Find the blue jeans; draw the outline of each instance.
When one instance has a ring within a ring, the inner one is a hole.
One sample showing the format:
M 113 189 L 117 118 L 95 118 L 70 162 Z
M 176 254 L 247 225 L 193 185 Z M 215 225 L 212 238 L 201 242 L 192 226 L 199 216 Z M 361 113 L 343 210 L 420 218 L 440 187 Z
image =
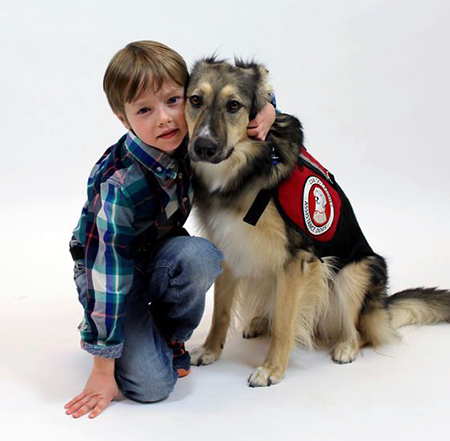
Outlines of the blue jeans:
M 136 261 L 132 290 L 126 296 L 126 314 L 124 320 L 124 343 L 122 356 L 115 361 L 115 377 L 120 390 L 127 397 L 135 401 L 148 403 L 164 399 L 171 393 L 178 378 L 178 373 L 172 364 L 173 354 L 167 343 L 169 341 L 188 341 L 201 319 L 204 311 L 205 295 L 221 271 L 220 264 L 224 256 L 210 241 L 197 237 L 181 236 L 164 240 L 157 245 L 148 259 Z

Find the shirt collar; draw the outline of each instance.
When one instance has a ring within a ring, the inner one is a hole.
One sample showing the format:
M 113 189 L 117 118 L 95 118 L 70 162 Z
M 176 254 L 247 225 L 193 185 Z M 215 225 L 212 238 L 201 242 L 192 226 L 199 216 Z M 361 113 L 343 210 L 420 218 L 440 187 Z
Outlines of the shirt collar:
M 145 143 L 130 130 L 127 134 L 125 141 L 125 145 L 129 152 L 144 166 L 152 171 L 156 175 L 160 177 L 168 177 L 172 179 L 176 179 L 179 164 L 177 160 L 178 156 L 176 151 L 173 157 Z

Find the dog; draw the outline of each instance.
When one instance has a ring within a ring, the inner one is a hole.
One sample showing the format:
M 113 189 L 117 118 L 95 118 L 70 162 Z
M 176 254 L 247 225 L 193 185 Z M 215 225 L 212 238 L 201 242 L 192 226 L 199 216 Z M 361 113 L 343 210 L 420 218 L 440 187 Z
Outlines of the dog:
M 450 291 L 433 288 L 417 288 L 387 296 L 387 269 L 385 260 L 373 251 L 360 229 L 350 203 L 330 172 L 314 159 L 304 147 L 302 126 L 298 118 L 279 112 L 265 142 L 247 137 L 247 125 L 270 99 L 271 88 L 268 82 L 268 71 L 260 63 L 235 60 L 234 65 L 214 57 L 201 59 L 194 65 L 187 88 L 186 115 L 189 133 L 188 151 L 196 177 L 195 202 L 197 216 L 208 237 L 225 255 L 223 271 L 215 283 L 214 306 L 211 328 L 204 344 L 191 352 L 191 365 L 207 365 L 218 359 L 224 346 L 233 311 L 237 311 L 243 323 L 245 338 L 270 335 L 270 345 L 265 361 L 247 378 L 250 387 L 269 386 L 280 382 L 284 375 L 291 351 L 296 342 L 311 348 L 322 346 L 329 348 L 333 362 L 341 364 L 353 362 L 362 346 L 371 345 L 375 347 L 399 338 L 398 327 L 411 324 L 429 324 L 450 320 Z

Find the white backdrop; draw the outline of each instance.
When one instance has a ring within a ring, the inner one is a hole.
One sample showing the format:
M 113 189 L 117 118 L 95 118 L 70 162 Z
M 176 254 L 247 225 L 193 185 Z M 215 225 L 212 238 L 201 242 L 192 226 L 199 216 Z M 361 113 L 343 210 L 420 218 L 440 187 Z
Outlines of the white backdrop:
M 437 436 L 446 426 L 442 416 L 450 410 L 448 381 L 450 329 L 445 326 L 405 330 L 405 345 L 384 350 L 385 357 L 370 350 L 350 366 L 334 366 L 325 353 L 295 350 L 284 383 L 268 389 L 254 391 L 246 388 L 244 379 L 265 356 L 266 342 L 244 342 L 232 335 L 222 360 L 213 366 L 196 370 L 181 383 L 170 400 L 155 406 L 140 406 L 125 402 L 112 407 L 96 421 L 73 421 L 64 415 L 62 405 L 80 391 L 89 371 L 90 358 L 78 348 L 77 324 L 82 316 L 72 281 L 68 242 L 85 198 L 87 177 L 94 162 L 123 132 L 123 127 L 110 111 L 102 90 L 102 77 L 110 57 L 128 42 L 143 39 L 160 40 L 182 54 L 190 66 L 197 58 L 215 52 L 224 57 L 254 58 L 268 67 L 280 110 L 297 115 L 303 122 L 308 150 L 333 172 L 351 200 L 362 227 L 375 250 L 387 257 L 390 266 L 392 291 L 418 285 L 450 287 L 447 251 L 449 244 L 449 152 L 450 4 L 445 0 L 363 0 L 193 1 L 22 1 L 0 1 L 0 11 L 2 161 L 0 166 L 2 251 L 1 255 L 0 334 L 3 338 L 0 410 L 3 430 L 12 430 L 8 439 L 35 440 L 77 437 L 119 439 L 131 434 L 159 439 L 255 438 L 270 439 L 294 434 L 305 439 L 393 439 L 408 427 L 409 439 Z M 192 346 L 204 340 L 210 316 L 210 302 L 205 318 L 194 337 Z

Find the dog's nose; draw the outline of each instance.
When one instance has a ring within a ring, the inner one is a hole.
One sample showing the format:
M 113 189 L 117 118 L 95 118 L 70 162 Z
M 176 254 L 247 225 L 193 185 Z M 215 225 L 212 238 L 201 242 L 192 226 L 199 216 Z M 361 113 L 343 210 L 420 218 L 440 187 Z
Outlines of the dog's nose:
M 202 137 L 198 137 L 194 145 L 194 150 L 199 159 L 204 160 L 208 160 L 212 158 L 216 153 L 218 148 L 216 143 L 210 139 Z

